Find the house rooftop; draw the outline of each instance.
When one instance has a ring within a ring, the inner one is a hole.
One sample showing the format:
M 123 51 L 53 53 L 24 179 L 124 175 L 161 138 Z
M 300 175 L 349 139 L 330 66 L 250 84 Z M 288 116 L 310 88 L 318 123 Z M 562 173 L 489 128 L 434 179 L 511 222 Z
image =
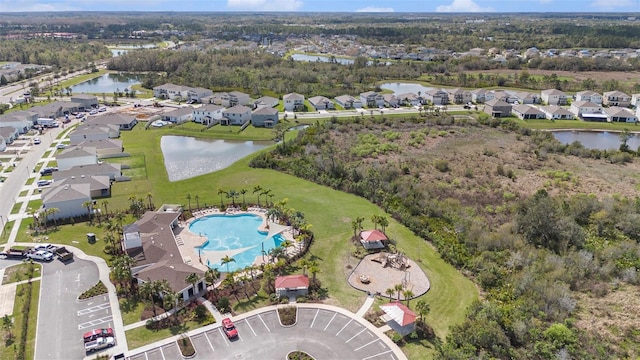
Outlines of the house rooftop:
M 278 110 L 274 108 L 268 107 L 261 107 L 253 112 L 254 115 L 276 115 L 278 114 Z
M 403 304 L 397 301 L 382 305 L 379 307 L 388 315 L 398 324 L 401 326 L 405 326 L 414 323 L 417 317 L 416 313 Z
M 379 230 L 365 230 L 367 231 L 362 231 L 360 234 L 362 241 L 373 242 L 379 241 L 388 240 L 388 238 L 384 233 Z
M 61 202 L 85 199 L 91 199 L 90 192 L 90 185 L 87 183 L 80 184 L 68 184 L 61 186 L 55 186 L 46 190 L 45 191 L 42 197 L 43 203 L 44 204 L 55 202 Z
M 79 166 L 75 166 L 68 170 L 60 171 L 53 172 L 53 177 L 55 181 L 70 177 L 92 176 L 99 175 L 108 175 L 112 173 L 116 173 L 121 174 L 121 164 L 101 163 L 99 164 L 83 165 Z
M 65 149 L 60 154 L 56 155 L 56 159 L 66 159 L 87 156 L 97 156 L 96 148 L 91 147 L 73 146 Z
M 189 106 L 185 106 L 187 107 L 181 107 L 168 112 L 164 114 L 164 116 L 169 117 L 174 116 L 179 117 L 192 114 L 194 109 Z
M 290 93 L 283 96 L 283 100 L 304 100 L 304 95 L 296 93 Z
M 243 105 L 237 105 L 223 111 L 223 114 L 243 114 L 251 111 L 252 110 L 248 107 Z
M 63 179 L 59 181 L 53 183 L 53 185 L 58 186 L 65 186 L 68 184 L 74 185 L 77 184 L 89 184 L 90 191 L 94 191 L 106 189 L 109 189 L 111 184 L 108 176 L 97 175 L 99 176 L 88 176 L 72 177 Z
M 100 125 L 127 125 L 132 123 L 137 120 L 135 117 L 126 115 L 116 114 L 108 114 L 104 115 L 96 116 L 85 121 L 86 124 L 91 125 L 95 124 Z
M 275 289 L 288 289 L 305 288 L 309 288 L 309 278 L 305 275 L 288 275 L 286 276 L 280 276 L 276 277 L 275 282 Z
M 83 147 L 92 147 L 98 150 L 106 149 L 115 148 L 122 150 L 123 146 L 122 147 L 123 141 L 118 139 L 102 139 L 98 140 L 89 140 L 81 142 L 76 146 Z

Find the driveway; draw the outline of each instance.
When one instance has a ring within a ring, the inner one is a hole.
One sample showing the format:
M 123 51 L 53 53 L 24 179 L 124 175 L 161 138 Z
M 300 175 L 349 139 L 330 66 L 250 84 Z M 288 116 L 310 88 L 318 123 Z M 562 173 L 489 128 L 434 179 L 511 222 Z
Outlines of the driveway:
M 234 321 L 239 333 L 238 339 L 228 340 L 218 324 L 204 331 L 195 331 L 191 333 L 191 338 L 196 351 L 195 359 L 285 359 L 288 353 L 295 350 L 302 350 L 318 359 L 399 359 L 383 339 L 361 323 L 361 319 L 356 319 L 340 312 L 324 308 L 298 307 L 298 320 L 295 325 L 287 327 L 280 325 L 277 313 L 272 307 L 262 312 Z M 175 341 L 141 351 L 131 351 L 127 359 L 134 360 L 163 360 L 180 358 L 179 349 Z
M 98 296 L 86 301 L 78 301 L 77 296 L 97 283 L 99 276 L 96 263 L 76 258 L 71 262 L 65 264 L 57 260 L 44 264 L 39 305 L 37 328 L 35 359 L 83 359 L 85 355 L 82 339 L 82 334 L 94 328 L 113 327 L 113 323 L 107 294 Z

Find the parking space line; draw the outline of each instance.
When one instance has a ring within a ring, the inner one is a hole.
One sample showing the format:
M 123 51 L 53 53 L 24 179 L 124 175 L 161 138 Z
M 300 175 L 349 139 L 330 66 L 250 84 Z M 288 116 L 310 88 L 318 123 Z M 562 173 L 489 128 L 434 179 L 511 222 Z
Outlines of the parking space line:
M 350 319 L 348 323 L 344 325 L 342 329 L 337 333 L 336 334 L 337 337 L 353 320 L 354 319 Z
M 101 310 L 110 307 L 110 305 L 109 303 L 106 303 L 102 304 L 94 306 L 84 309 L 77 311 L 77 315 L 80 316 L 93 312 Z
M 326 331 L 329 326 L 333 320 L 334 320 L 337 315 L 337 313 L 334 313 L 333 317 L 331 319 L 328 323 L 323 330 L 324 331 Z
M 355 349 L 353 350 L 356 351 L 356 352 L 365 347 L 372 344 L 380 339 L 375 339 L 370 342 Z
M 166 359 L 164 355 L 164 353 L 162 347 L 162 346 L 159 347 L 160 351 L 160 352 L 162 356 L 163 360 L 167 360 Z
M 317 309 L 316 313 L 312 322 L 310 326 L 310 328 L 313 328 L 313 326 L 316 320 L 319 313 L 319 310 L 321 309 Z
M 259 313 L 257 316 L 258 316 L 264 325 L 265 327 L 268 331 L 269 332 L 271 332 L 269 328 L 265 322 L 261 317 Z
M 387 351 L 380 353 L 378 353 L 378 354 L 363 358 L 362 360 L 366 360 L 374 358 L 379 356 L 384 355 L 393 351 L 394 350 L 387 350 Z
M 102 318 L 82 323 L 78 325 L 78 329 L 81 330 L 90 327 L 109 322 L 113 320 L 112 316 L 107 316 Z
M 145 359 L 148 360 L 148 352 L 145 351 L 144 353 L 145 355 Z
M 250 321 L 246 321 L 246 323 L 249 327 L 252 332 L 253 332 L 254 336 L 258 336 L 257 335 L 252 327 L 249 322 Z
M 218 328 L 220 335 L 223 337 L 224 341 L 228 347 L 229 345 L 230 347 L 230 343 L 227 337 L 223 332 L 221 329 L 222 328 Z
M 348 340 L 344 343 L 348 343 L 356 337 L 360 335 L 362 333 L 368 329 L 364 328 L 363 329 Z
M 210 346 L 213 352 L 214 350 L 215 352 L 215 349 L 212 344 L 209 338 L 208 337 L 206 332 L 204 332 L 205 339 L 206 339 Z

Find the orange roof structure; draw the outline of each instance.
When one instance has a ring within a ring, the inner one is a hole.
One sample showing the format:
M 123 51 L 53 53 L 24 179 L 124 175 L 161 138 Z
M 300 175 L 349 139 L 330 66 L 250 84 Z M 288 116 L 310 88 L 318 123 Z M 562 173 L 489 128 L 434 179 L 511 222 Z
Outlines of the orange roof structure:
M 289 275 L 287 276 L 280 276 L 276 277 L 275 282 L 275 289 L 290 289 L 309 288 L 309 278 L 305 275 Z
M 415 322 L 417 315 L 409 308 L 398 301 L 396 301 L 385 305 L 381 305 L 380 308 L 388 315 L 397 323 L 401 326 L 405 327 L 404 326 L 412 324 Z
M 372 242 L 388 240 L 387 236 L 382 232 L 378 230 L 368 230 L 366 231 L 362 231 L 360 234 L 362 241 Z

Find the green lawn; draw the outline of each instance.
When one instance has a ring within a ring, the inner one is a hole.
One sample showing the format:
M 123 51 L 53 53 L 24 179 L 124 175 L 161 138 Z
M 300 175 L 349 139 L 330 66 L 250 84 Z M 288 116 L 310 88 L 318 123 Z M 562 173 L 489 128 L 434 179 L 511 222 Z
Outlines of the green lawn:
M 126 331 L 127 342 L 129 349 L 134 349 L 154 342 L 198 328 L 202 326 L 199 322 L 189 321 L 184 324 L 166 329 L 158 330 L 149 330 L 144 326 Z
M 99 77 L 109 72 L 109 71 L 102 69 L 96 72 L 79 75 L 67 80 L 61 82 L 59 85 L 60 88 L 64 89 L 71 86 L 76 85 L 85 81 Z
M 28 263 L 22 263 L 11 266 L 5 269 L 4 276 L 2 280 L 2 285 L 21 281 L 29 279 L 27 273 L 28 269 L 31 264 L 27 262 Z M 34 278 L 41 276 L 41 271 L 42 265 L 38 263 L 33 263 L 34 267 Z
M 17 286 L 16 297 L 13 312 L 14 325 L 12 330 L 14 335 L 14 340 L 8 346 L 4 339 L 0 343 L 0 360 L 12 360 L 16 358 L 16 352 L 22 328 L 23 316 L 23 305 L 26 300 L 26 291 L 28 287 L 27 283 Z M 32 294 L 27 329 L 27 339 L 25 355 L 25 359 L 33 359 L 35 350 L 36 327 L 37 321 L 40 286 L 40 280 L 32 281 Z
M 135 323 L 139 321 L 144 310 L 145 306 L 144 302 L 140 301 L 135 301 L 125 298 L 121 298 L 119 301 L 121 313 L 122 313 L 123 324 L 127 325 Z
M 21 202 L 16 202 L 13 206 L 11 212 L 11 214 L 18 214 L 23 203 Z M 27 194 L 23 195 L 22 194 L 19 196 L 24 196 Z

